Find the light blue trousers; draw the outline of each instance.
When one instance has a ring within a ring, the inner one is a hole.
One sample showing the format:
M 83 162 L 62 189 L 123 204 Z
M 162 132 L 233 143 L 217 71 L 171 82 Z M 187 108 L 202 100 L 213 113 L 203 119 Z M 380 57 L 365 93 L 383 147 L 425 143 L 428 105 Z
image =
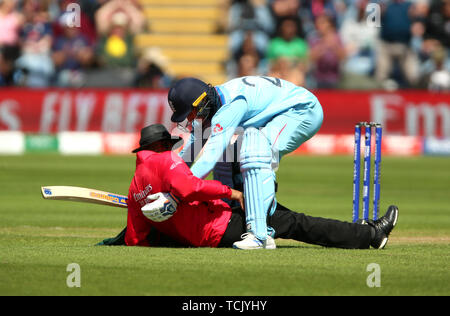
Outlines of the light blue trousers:
M 294 151 L 317 133 L 321 126 L 323 121 L 323 111 L 319 101 L 307 107 L 301 104 L 292 108 L 278 115 L 266 124 L 262 131 L 271 144 L 275 163 L 279 163 L 280 159 L 285 155 Z
M 259 130 L 252 128 L 245 132 L 241 150 L 241 171 L 244 183 L 246 222 L 248 230 L 254 233 L 258 239 L 265 240 L 268 235 L 274 236 L 274 229 L 267 226 L 267 216 L 272 215 L 276 208 L 275 187 L 275 172 L 278 167 L 281 157 L 296 150 L 299 146 L 315 135 L 320 128 L 323 120 L 323 112 L 320 104 L 316 102 L 306 106 L 301 104 L 290 109 L 275 117 Z

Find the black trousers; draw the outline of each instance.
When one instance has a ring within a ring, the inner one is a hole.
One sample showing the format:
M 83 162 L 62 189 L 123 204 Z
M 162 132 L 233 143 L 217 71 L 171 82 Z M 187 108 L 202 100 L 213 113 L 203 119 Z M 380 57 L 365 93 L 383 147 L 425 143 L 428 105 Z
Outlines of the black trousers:
M 293 212 L 285 207 L 278 203 L 276 210 L 272 216 L 268 218 L 268 225 L 275 229 L 275 238 L 290 239 L 311 244 L 322 245 L 320 246 L 354 249 L 365 249 L 369 248 L 373 232 L 371 226 L 352 223 L 329 219 L 308 216 L 302 213 Z M 241 240 L 241 235 L 246 232 L 245 212 L 240 207 L 232 208 L 233 212 L 226 230 L 218 247 L 231 247 L 234 242 Z M 147 237 L 150 244 L 154 247 L 185 247 L 188 246 L 180 243 L 152 228 Z M 125 245 L 124 239 L 126 228 L 115 238 L 108 238 L 97 245 Z
M 272 216 L 268 218 L 268 225 L 275 229 L 275 238 L 290 239 L 302 242 L 329 247 L 353 249 L 365 249 L 369 248 L 373 232 L 372 226 L 316 217 L 308 216 L 302 213 L 293 212 L 285 207 L 278 203 L 276 210 Z M 241 240 L 241 235 L 246 232 L 245 213 L 241 208 L 233 208 L 233 213 L 227 228 L 218 247 L 231 247 L 234 242 Z

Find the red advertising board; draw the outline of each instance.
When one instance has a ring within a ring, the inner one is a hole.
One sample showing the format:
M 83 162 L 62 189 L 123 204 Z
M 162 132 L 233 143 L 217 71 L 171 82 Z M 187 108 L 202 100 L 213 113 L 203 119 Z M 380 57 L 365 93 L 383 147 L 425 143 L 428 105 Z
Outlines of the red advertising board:
M 0 130 L 15 130 L 36 133 L 54 133 L 62 131 L 97 131 L 109 133 L 128 133 L 138 132 L 143 126 L 154 123 L 164 123 L 168 128 L 172 127 L 170 120 L 171 111 L 167 103 L 167 91 L 131 90 L 94 90 L 90 89 L 76 90 L 51 89 L 46 90 L 5 89 L 0 91 Z M 424 91 L 376 92 L 314 91 L 324 108 L 324 121 L 319 134 L 351 134 L 355 123 L 361 121 L 374 121 L 383 124 L 383 135 L 432 136 L 450 138 L 450 93 L 432 93 Z
M 337 92 L 319 91 L 315 93 L 324 109 L 324 121 L 320 132 L 330 134 L 351 133 L 354 124 L 360 121 L 371 121 L 381 123 L 383 127 L 383 134 L 415 136 L 429 136 L 450 138 L 450 93 L 433 93 L 425 91 L 406 91 L 389 93 L 385 92 Z
M 64 131 L 98 131 L 110 133 L 129 132 L 139 131 L 143 126 L 154 123 L 163 123 L 170 127 L 170 109 L 167 103 L 167 91 L 121 90 L 35 90 L 8 89 L 10 90 L 0 90 L 0 130 L 20 130 L 24 132 L 43 133 L 54 133 Z

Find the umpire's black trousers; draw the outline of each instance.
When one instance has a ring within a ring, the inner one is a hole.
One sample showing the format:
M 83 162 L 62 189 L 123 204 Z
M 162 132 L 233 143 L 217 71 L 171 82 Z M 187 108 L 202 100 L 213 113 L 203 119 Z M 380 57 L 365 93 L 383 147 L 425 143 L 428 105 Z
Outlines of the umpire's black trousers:
M 275 238 L 290 239 L 311 244 L 322 245 L 320 246 L 354 249 L 365 249 L 369 248 L 373 232 L 373 228 L 369 225 L 364 225 L 323 218 L 308 216 L 302 213 L 294 212 L 279 204 L 278 203 L 276 210 L 272 216 L 268 218 L 268 225 L 275 229 Z M 233 213 L 227 228 L 218 247 L 231 247 L 234 242 L 241 240 L 241 235 L 246 232 L 245 212 L 240 208 L 233 208 Z

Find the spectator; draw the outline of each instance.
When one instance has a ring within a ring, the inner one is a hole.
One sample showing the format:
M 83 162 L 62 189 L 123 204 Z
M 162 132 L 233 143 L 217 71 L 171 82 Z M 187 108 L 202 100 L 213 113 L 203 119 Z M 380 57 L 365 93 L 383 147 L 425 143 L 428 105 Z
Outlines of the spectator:
M 0 47 L 8 46 L 15 47 L 19 46 L 19 33 L 21 28 L 24 21 L 23 15 L 16 10 L 16 6 L 17 0 L 4 0 L 0 2 Z
M 254 37 L 254 33 L 251 31 L 247 31 L 244 36 L 244 37 L 243 41 L 241 45 L 233 55 L 233 59 L 237 61 L 238 60 L 239 60 L 241 56 L 248 54 L 254 54 L 258 56 L 258 59 L 264 59 L 265 57 L 265 51 L 261 51 L 255 44 Z
M 304 30 L 307 35 L 315 30 L 315 23 L 316 19 L 320 16 L 327 15 L 332 21 L 336 28 L 340 28 L 340 11 L 335 7 L 336 0 L 302 0 L 302 6 L 300 12 L 301 17 Z
M 426 27 L 425 38 L 437 41 L 441 43 L 448 50 L 450 50 L 450 0 L 432 0 L 430 8 L 430 12 L 426 20 Z
M 418 22 L 425 23 L 428 15 L 429 13 L 429 4 L 430 0 L 414 0 L 411 6 L 410 13 L 411 18 L 413 23 Z
M 100 35 L 105 35 L 109 33 L 111 29 L 113 21 L 113 16 L 118 12 L 123 12 L 127 18 L 127 30 L 130 34 L 134 35 L 140 33 L 143 29 L 145 25 L 145 18 L 140 8 L 135 0 L 108 0 L 110 1 L 105 1 L 103 5 L 98 9 L 95 15 L 95 19 L 97 28 L 97 33 Z
M 98 44 L 99 54 L 99 64 L 107 68 L 122 67 L 133 67 L 135 55 L 134 49 L 133 36 L 128 31 L 128 17 L 122 12 L 117 12 L 112 16 L 111 27 L 109 32 L 105 35 L 101 36 Z
M 271 4 L 271 8 L 273 16 L 274 16 L 277 29 L 278 29 L 282 21 L 288 18 L 295 19 L 299 17 L 301 2 L 300 0 L 273 0 Z
M 237 77 L 248 76 L 259 75 L 258 69 L 259 59 L 258 55 L 254 54 L 244 54 L 239 58 L 238 63 L 238 70 Z
M 435 67 L 430 76 L 428 84 L 428 89 L 434 91 L 450 91 L 450 62 L 449 64 L 446 51 L 444 47 L 441 46 L 433 52 L 432 56 L 432 60 Z
M 281 57 L 271 62 L 270 67 L 268 74 L 270 76 L 279 78 L 287 80 L 299 86 L 306 86 L 306 69 L 302 68 L 302 65 L 294 63 L 291 59 L 285 57 Z
M 286 18 L 280 23 L 279 30 L 279 36 L 271 40 L 268 48 L 267 55 L 272 73 L 278 73 L 281 78 L 291 81 L 299 85 L 304 85 L 305 72 L 308 66 L 308 43 L 299 37 L 300 30 L 298 18 Z
M 11 50 L 11 46 L 5 46 L 0 49 L 0 87 L 6 86 L 10 86 L 14 85 L 14 63 L 16 56 L 16 52 Z
M 336 1 L 332 0 L 307 0 L 306 2 L 308 5 L 311 14 L 314 18 L 314 20 L 321 16 L 325 15 L 332 19 L 334 23 L 335 22 L 337 21 L 337 17 L 339 13 L 335 5 Z
M 317 33 L 310 37 L 310 58 L 312 63 L 314 79 L 318 88 L 336 88 L 340 79 L 340 65 L 346 56 L 345 50 L 331 18 L 327 15 L 321 15 L 316 18 L 316 24 Z
M 100 65 L 107 68 L 126 67 L 135 67 L 134 35 L 140 32 L 144 25 L 144 17 L 141 11 L 135 6 L 133 1 L 127 0 L 111 0 L 97 10 L 96 17 L 96 21 L 98 33 L 100 37 L 98 45 L 98 53 Z
M 54 67 L 51 55 L 52 31 L 47 10 L 40 1 L 32 0 L 24 0 L 23 7 L 23 13 L 25 17 L 25 22 L 21 31 L 22 53 L 16 62 L 16 67 L 21 70 L 20 75 L 20 82 L 25 85 L 31 87 L 47 87 L 51 82 L 54 75 Z
M 17 0 L 4 0 L 0 2 L 0 80 L 0 86 L 9 86 L 14 84 L 13 76 L 15 69 L 14 63 L 19 56 L 21 51 L 19 39 L 19 33 L 24 21 L 23 15 L 17 11 Z
M 238 50 L 233 54 L 232 59 L 227 65 L 229 74 L 233 77 L 239 76 L 240 71 L 239 68 L 249 64 L 248 61 L 256 62 L 254 72 L 257 73 L 264 73 L 266 65 L 265 58 L 265 53 L 261 51 L 257 48 L 253 39 L 254 35 L 252 31 L 247 31 L 244 38 L 243 42 Z M 243 62 L 245 65 L 239 65 Z M 244 58 L 242 57 L 247 56 Z
M 69 26 L 68 21 L 71 17 L 68 12 L 60 17 L 60 26 L 63 33 L 55 39 L 53 46 L 53 60 L 58 72 L 57 77 L 57 83 L 61 86 L 79 86 L 82 84 L 83 68 L 86 68 L 92 65 L 94 58 L 94 54 L 93 50 L 89 45 L 88 40 L 81 32 L 81 28 Z
M 422 61 L 428 58 L 429 56 L 425 49 L 424 42 L 424 37 L 426 28 L 424 22 L 420 20 L 417 20 L 412 23 L 411 28 L 411 42 L 410 44 L 411 48 L 417 56 L 418 57 L 420 61 Z
M 170 87 L 172 81 L 172 77 L 168 68 L 168 60 L 166 56 L 162 54 L 161 50 L 156 47 L 152 47 L 145 50 L 138 62 L 137 72 L 134 84 L 134 86 L 140 88 L 144 88 L 161 89 Z
M 375 51 L 378 38 L 378 28 L 367 24 L 366 19 L 366 8 L 369 3 L 369 0 L 357 0 L 354 6 L 350 7 L 347 12 L 344 19 L 339 33 L 346 51 L 347 58 L 342 69 L 345 73 L 367 77 L 371 76 L 375 68 Z
M 86 14 L 82 4 L 80 0 L 58 0 L 58 14 L 53 24 L 53 32 L 55 37 L 64 36 L 65 31 L 64 26 L 60 22 L 60 18 L 67 13 L 68 6 L 71 4 L 78 4 L 81 6 L 80 17 L 80 24 L 79 29 L 85 39 L 88 40 L 89 45 L 94 45 L 97 39 L 96 30 L 93 21 L 88 14 Z
M 110 0 L 78 0 L 78 3 L 80 3 L 83 13 L 92 25 L 94 28 L 95 35 L 96 34 L 95 25 L 95 15 L 98 9 L 105 4 L 105 3 Z M 83 17 L 81 17 L 82 22 L 83 21 Z
M 245 0 L 243 1 L 236 1 L 231 5 L 229 13 L 229 22 L 228 24 L 230 36 L 230 49 L 233 54 L 237 52 L 243 43 L 245 38 L 249 31 L 253 34 L 252 39 L 258 51 L 265 52 L 271 34 L 273 33 L 274 27 L 274 23 L 272 17 L 265 0 Z
M 412 39 L 411 26 L 412 22 L 410 14 L 411 3 L 401 0 L 392 0 L 383 11 L 381 19 L 381 34 L 377 54 L 377 58 L 376 79 L 383 85 L 387 85 L 392 74 L 395 69 L 394 66 L 398 64 L 400 66 L 401 74 L 406 80 L 406 86 L 413 86 L 417 84 L 418 80 L 418 60 L 416 55 L 409 45 Z M 397 77 L 397 83 L 401 80 Z
M 281 57 L 286 57 L 296 62 L 305 62 L 308 54 L 308 45 L 303 39 L 299 37 L 299 33 L 298 20 L 291 18 L 287 18 L 280 23 L 279 32 L 279 36 L 271 40 L 267 52 L 267 59 L 272 60 L 277 59 Z

